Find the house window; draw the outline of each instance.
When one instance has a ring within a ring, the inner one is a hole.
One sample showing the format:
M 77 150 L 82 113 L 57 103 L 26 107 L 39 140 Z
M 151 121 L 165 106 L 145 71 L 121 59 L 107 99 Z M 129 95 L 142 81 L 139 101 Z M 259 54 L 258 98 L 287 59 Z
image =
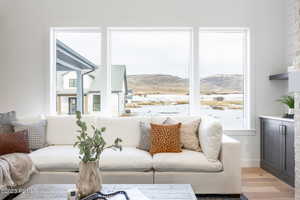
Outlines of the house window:
M 247 127 L 247 102 L 248 104 L 247 95 L 247 58 L 247 30 L 200 30 L 199 35 L 199 61 L 200 83 L 200 106 L 201 113 L 211 116 L 220 120 L 224 126 L 225 129 L 242 129 Z
M 69 87 L 72 88 L 76 88 L 76 83 L 77 85 L 76 80 L 77 79 L 69 79 Z
M 192 33 L 191 29 L 172 29 L 168 30 L 164 29 L 109 29 L 111 63 L 112 73 L 112 99 L 117 112 L 128 115 L 162 115 L 185 114 L 189 114 L 189 71 L 191 60 L 191 37 Z
M 100 95 L 93 95 L 93 111 L 96 112 L 100 112 L 101 108 L 101 99 Z

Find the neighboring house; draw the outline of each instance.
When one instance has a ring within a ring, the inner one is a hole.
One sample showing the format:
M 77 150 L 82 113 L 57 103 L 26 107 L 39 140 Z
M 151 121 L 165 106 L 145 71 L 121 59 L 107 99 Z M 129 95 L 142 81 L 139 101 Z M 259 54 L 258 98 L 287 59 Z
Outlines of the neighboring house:
M 77 73 L 74 71 L 67 71 L 65 72 L 57 72 L 57 92 L 56 90 L 57 98 L 57 112 L 60 114 L 74 114 L 77 109 Z M 93 77 L 90 75 L 86 75 L 83 79 L 84 95 L 83 100 L 84 106 L 83 106 L 85 114 L 86 113 L 90 113 L 100 111 L 100 107 L 99 109 L 87 109 L 89 104 L 93 104 L 94 102 L 90 102 L 87 95 L 88 89 L 93 81 Z M 97 101 L 95 98 L 95 104 Z
M 125 113 L 125 109 L 127 101 L 128 91 L 127 79 L 126 66 L 124 65 L 113 65 L 111 71 L 112 69 L 111 77 L 112 77 L 111 81 L 112 93 L 112 98 L 114 98 L 112 101 L 113 105 L 117 103 L 118 106 L 112 105 L 112 108 L 114 113 L 123 114 Z
M 104 85 L 103 82 L 105 74 L 103 72 L 103 68 L 99 68 L 67 46 L 60 41 L 57 41 L 57 48 L 59 52 L 57 54 L 57 71 L 56 75 L 57 83 L 56 90 L 57 114 L 74 114 L 76 110 L 80 110 L 82 108 L 83 112 L 87 114 L 96 113 L 101 111 L 101 92 Z M 117 115 L 121 113 L 124 113 L 126 100 L 127 90 L 126 69 L 126 65 L 113 65 L 111 74 L 112 78 L 111 86 L 113 95 L 112 96 L 111 102 L 113 110 L 113 114 Z M 85 73 L 89 72 L 82 77 L 81 74 Z M 80 106 L 77 104 L 81 103 Z

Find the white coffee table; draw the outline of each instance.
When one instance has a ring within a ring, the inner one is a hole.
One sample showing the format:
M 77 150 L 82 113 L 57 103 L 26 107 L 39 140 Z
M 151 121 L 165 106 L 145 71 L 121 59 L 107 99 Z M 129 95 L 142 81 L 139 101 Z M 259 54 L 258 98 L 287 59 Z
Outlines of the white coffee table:
M 137 188 L 147 197 L 152 200 L 197 200 L 195 195 L 192 189 L 191 185 L 185 184 L 104 184 L 102 192 L 107 193 L 133 188 Z M 39 185 L 34 185 L 28 188 L 28 190 L 17 196 L 14 200 L 67 200 L 67 190 L 75 188 L 75 185 L 59 184 L 37 184 Z

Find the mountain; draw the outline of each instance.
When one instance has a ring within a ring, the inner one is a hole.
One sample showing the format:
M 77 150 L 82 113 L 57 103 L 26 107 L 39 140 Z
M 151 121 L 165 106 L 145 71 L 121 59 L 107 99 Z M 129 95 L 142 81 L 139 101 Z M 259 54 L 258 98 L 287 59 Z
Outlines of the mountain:
M 188 90 L 189 80 L 176 76 L 160 74 L 142 74 L 140 75 L 127 75 L 128 88 L 132 90 L 134 94 L 161 94 L 165 93 L 178 94 L 188 94 Z M 216 75 L 203 78 L 200 80 L 201 93 L 206 94 L 224 94 L 241 93 L 243 89 L 243 76 L 236 74 L 219 74 L 221 75 Z
M 243 91 L 244 84 L 243 83 L 243 75 L 237 74 L 220 74 L 216 75 L 207 77 L 201 79 L 200 84 L 201 89 L 201 93 L 206 94 L 231 94 L 236 93 L 234 94 L 242 93 Z

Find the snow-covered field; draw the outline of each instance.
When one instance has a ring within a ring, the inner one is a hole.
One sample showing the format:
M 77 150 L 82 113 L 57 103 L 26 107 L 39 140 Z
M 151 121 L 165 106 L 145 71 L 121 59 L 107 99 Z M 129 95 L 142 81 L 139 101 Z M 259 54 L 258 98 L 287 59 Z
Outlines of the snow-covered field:
M 244 118 L 244 114 L 243 109 L 229 109 L 219 110 L 213 109 L 208 106 L 201 106 L 200 111 L 200 115 L 208 115 L 218 119 L 221 121 L 226 129 L 236 129 L 243 128 Z M 131 112 L 137 115 L 146 115 L 151 116 L 158 115 L 173 115 L 180 114 L 184 115 L 189 113 L 189 104 L 178 104 L 176 105 L 143 105 L 138 108 L 131 108 Z M 163 102 L 184 101 L 188 101 L 189 97 L 188 95 L 148 95 L 146 96 L 135 96 L 131 99 L 136 102 Z M 238 100 L 243 101 L 243 94 L 231 94 L 229 95 L 201 95 L 201 100 L 212 100 L 216 97 L 223 97 L 227 101 L 234 101 Z
M 184 100 L 188 101 L 189 97 L 188 95 L 148 95 L 144 96 L 134 96 L 132 97 L 132 101 L 142 101 L 140 102 L 155 101 L 159 102 L 162 101 L 184 101 Z M 223 97 L 225 101 L 226 100 L 243 100 L 243 95 L 241 94 L 228 94 L 226 95 L 201 95 L 200 99 L 203 100 L 211 100 L 214 98 L 219 97 Z

